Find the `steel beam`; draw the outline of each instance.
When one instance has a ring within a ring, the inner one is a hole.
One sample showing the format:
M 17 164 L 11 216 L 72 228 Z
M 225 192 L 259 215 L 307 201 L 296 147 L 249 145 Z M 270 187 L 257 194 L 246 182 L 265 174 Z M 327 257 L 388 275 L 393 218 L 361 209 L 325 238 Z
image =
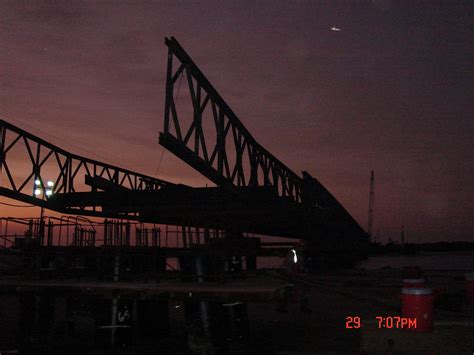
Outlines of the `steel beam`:
M 321 216 L 319 215 L 332 216 L 340 220 L 341 228 L 346 231 L 351 231 L 360 234 L 364 232 L 353 218 L 328 190 L 316 179 L 303 171 L 303 179 L 295 173 L 259 144 L 245 127 L 225 101 L 174 37 L 164 39 L 169 50 L 168 58 L 166 90 L 164 131 L 160 134 L 160 144 L 219 186 L 231 190 L 244 186 L 254 187 L 263 186 L 273 191 L 277 196 L 289 199 L 306 207 L 306 215 Z M 192 119 L 186 119 L 185 114 L 177 114 L 187 109 L 178 110 L 178 90 L 174 89 L 181 75 L 185 75 L 192 106 Z M 203 124 L 205 110 L 211 111 L 212 122 L 208 122 L 206 131 Z M 216 135 L 210 135 L 215 131 Z
M 0 195 L 47 208 L 54 208 L 47 202 L 56 194 L 66 194 L 81 191 L 97 191 L 97 189 L 112 191 L 155 191 L 167 187 L 175 186 L 175 184 L 105 163 L 100 162 L 71 153 L 15 126 L 0 119 Z M 54 194 L 49 196 L 45 193 L 48 179 L 54 184 L 50 187 Z M 36 188 L 41 188 L 41 194 L 35 194 Z

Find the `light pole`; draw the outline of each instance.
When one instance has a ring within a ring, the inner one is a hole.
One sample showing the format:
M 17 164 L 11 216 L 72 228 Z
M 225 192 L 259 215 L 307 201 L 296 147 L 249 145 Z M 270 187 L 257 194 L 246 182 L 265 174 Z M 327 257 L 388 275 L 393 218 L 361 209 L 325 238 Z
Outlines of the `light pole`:
M 35 187 L 34 189 L 34 193 L 35 197 L 40 198 L 46 196 L 46 197 L 50 197 L 53 193 L 54 186 L 54 182 L 50 180 L 47 181 L 46 186 L 43 186 L 42 183 L 40 179 L 36 179 L 34 182 Z M 41 205 L 40 219 L 43 220 L 44 211 L 44 207 L 42 206 Z

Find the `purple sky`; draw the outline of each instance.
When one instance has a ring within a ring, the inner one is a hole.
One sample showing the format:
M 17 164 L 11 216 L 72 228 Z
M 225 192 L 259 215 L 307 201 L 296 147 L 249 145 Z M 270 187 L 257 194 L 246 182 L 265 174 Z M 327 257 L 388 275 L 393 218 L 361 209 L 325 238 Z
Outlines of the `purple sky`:
M 473 189 L 473 157 L 473 3 L 450 1 L 240 1 L 201 2 L 179 1 L 43 1 L 25 2 L 1 0 L 0 5 L 0 111 L 11 122 L 73 152 L 151 175 L 155 173 L 162 149 L 156 141 L 163 124 L 166 48 L 163 42 L 165 35 L 176 37 L 259 142 L 297 173 L 307 170 L 321 181 L 343 204 L 362 226 L 366 229 L 370 169 L 375 170 L 376 178 L 374 231 L 380 230 L 381 238 L 398 238 L 403 223 L 408 241 L 474 240 Z M 166 151 L 157 177 L 201 187 L 208 182 L 204 178 Z M 0 206 L 0 215 L 16 214 L 16 210 Z M 330 31 L 331 26 L 342 28 L 340 32 Z

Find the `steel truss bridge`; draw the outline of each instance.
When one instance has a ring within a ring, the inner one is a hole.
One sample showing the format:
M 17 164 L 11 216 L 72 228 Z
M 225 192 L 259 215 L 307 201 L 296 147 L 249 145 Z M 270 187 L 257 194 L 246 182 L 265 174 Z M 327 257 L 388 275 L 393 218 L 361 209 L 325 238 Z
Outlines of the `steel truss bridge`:
M 257 142 L 221 96 L 174 37 L 164 39 L 168 49 L 164 126 L 159 138 L 161 145 L 214 183 L 215 187 L 197 188 L 169 182 L 74 154 L 4 121 L 0 121 L 0 195 L 62 213 L 106 218 L 224 230 L 233 238 L 245 232 L 307 240 L 322 249 L 353 251 L 366 245 L 368 235 L 324 186 L 307 172 L 299 176 Z M 38 186 L 46 186 L 47 179 L 54 181 L 54 193 L 49 195 L 37 190 Z

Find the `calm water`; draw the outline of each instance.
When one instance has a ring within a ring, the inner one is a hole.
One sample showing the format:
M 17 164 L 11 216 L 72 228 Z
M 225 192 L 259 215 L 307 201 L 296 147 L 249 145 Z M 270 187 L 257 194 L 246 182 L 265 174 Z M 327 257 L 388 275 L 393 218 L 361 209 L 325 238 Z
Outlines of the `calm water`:
M 356 265 L 356 267 L 370 270 L 377 269 L 384 267 L 399 268 L 406 266 L 416 265 L 426 270 L 474 270 L 474 252 L 451 252 L 426 252 L 415 255 L 392 255 L 372 256 Z M 257 268 L 281 268 L 285 258 L 276 256 L 270 257 L 257 257 Z M 179 264 L 177 258 L 167 258 L 168 270 L 175 270 L 179 269 Z
M 385 267 L 398 268 L 402 268 L 403 266 L 416 265 L 420 267 L 424 270 L 460 270 L 458 271 L 474 270 L 474 252 L 427 252 L 412 256 L 374 256 L 359 263 L 357 267 L 369 269 L 377 269 Z M 7 349 L 16 349 L 17 345 L 19 310 L 18 300 L 15 295 L 2 295 L 0 298 L 0 351 Z M 258 268 L 277 268 L 282 266 L 284 258 L 278 257 L 262 257 L 258 259 Z M 58 308 L 55 312 L 57 320 L 64 318 L 64 310 Z M 169 260 L 169 268 L 173 268 L 177 267 L 177 260 Z M 57 328 L 62 331 L 66 323 L 57 324 Z M 178 321 L 173 318 L 170 323 L 174 324 Z M 175 306 L 170 308 L 175 311 Z M 187 341 L 183 338 L 182 342 Z
M 450 251 L 448 252 L 424 252 L 417 255 L 392 255 L 372 256 L 356 265 L 356 267 L 371 270 L 377 269 L 385 267 L 398 268 L 415 265 L 425 270 L 474 270 L 474 251 L 464 252 L 459 251 L 457 252 Z M 282 267 L 284 258 L 278 257 L 258 257 L 258 268 L 277 268 Z
M 393 255 L 373 256 L 359 263 L 357 267 L 369 269 L 376 269 L 384 267 L 399 268 L 406 266 L 416 265 L 425 270 L 474 270 L 474 252 L 455 252 L 451 251 L 449 252 L 424 252 L 417 255 L 410 256 L 406 255 Z

